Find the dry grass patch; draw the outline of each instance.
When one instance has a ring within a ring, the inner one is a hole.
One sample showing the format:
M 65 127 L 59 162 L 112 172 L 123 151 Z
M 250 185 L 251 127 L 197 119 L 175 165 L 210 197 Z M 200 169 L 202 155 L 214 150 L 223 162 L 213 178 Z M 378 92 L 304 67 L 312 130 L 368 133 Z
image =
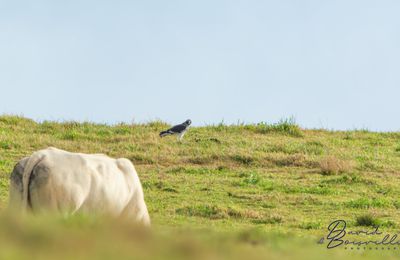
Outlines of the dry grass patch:
M 339 159 L 333 156 L 328 156 L 324 158 L 319 162 L 319 167 L 323 175 L 333 175 L 337 174 L 351 171 L 353 168 L 353 164 L 352 162 Z
M 262 213 L 255 210 L 247 209 L 238 209 L 230 207 L 222 207 L 215 205 L 204 204 L 200 205 L 188 206 L 176 209 L 175 212 L 180 215 L 194 216 L 212 219 L 225 219 L 229 218 L 240 219 L 245 219 L 260 220 L 264 219 L 264 215 Z

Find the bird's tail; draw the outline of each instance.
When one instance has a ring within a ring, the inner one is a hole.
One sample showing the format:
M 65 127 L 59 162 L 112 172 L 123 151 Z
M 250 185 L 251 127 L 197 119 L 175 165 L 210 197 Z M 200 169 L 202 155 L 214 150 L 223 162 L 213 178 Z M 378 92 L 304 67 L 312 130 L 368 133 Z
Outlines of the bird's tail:
M 168 130 L 167 130 L 165 131 L 160 132 L 159 136 L 160 134 L 160 137 L 168 136 L 166 135 L 170 135 L 173 133 Z

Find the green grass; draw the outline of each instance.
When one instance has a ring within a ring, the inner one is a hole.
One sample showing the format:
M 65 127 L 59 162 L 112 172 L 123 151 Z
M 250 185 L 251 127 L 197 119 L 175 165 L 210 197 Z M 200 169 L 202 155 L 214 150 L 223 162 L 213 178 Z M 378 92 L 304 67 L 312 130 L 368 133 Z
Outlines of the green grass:
M 0 208 L 6 208 L 8 196 L 8 178 L 16 162 L 36 150 L 52 146 L 71 151 L 89 153 L 104 153 L 113 157 L 126 157 L 134 163 L 142 183 L 154 230 L 176 233 L 189 228 L 196 245 L 193 250 L 214 252 L 213 246 L 202 242 L 201 234 L 227 244 L 226 249 L 238 241 L 247 241 L 239 248 L 246 248 L 255 235 L 259 253 L 274 257 L 287 257 L 293 252 L 312 258 L 315 249 L 315 259 L 328 251 L 316 243 L 317 239 L 327 234 L 327 224 L 338 218 L 345 219 L 350 227 L 369 226 L 373 223 L 381 223 L 383 231 L 393 232 L 400 221 L 398 211 L 400 207 L 400 160 L 399 145 L 400 133 L 379 133 L 364 131 L 303 130 L 291 120 L 282 121 L 276 124 L 263 123 L 250 125 L 241 124 L 231 125 L 223 124 L 191 128 L 181 144 L 174 138 L 159 138 L 158 133 L 169 125 L 159 121 L 142 124 L 119 124 L 111 126 L 86 122 L 55 122 L 47 121 L 40 123 L 22 117 L 5 115 L 0 117 Z M 53 238 L 62 241 L 62 236 L 57 232 L 67 232 L 68 239 L 78 239 L 81 235 L 89 239 L 94 230 L 82 235 L 79 230 L 69 232 L 64 225 L 54 221 L 54 230 L 48 234 L 40 231 L 41 223 L 34 227 L 28 224 L 26 236 L 44 236 L 43 240 L 37 239 L 39 245 Z M 21 247 L 21 240 L 30 239 L 15 235 L 6 243 L 11 257 L 15 252 L 17 258 L 30 253 L 29 249 L 16 253 Z M 339 258 L 351 254 L 342 250 L 328 253 Z M 0 224 L 2 230 L 14 225 L 6 217 L 4 226 Z M 123 240 L 123 234 L 113 233 L 118 241 Z M 373 216 L 372 220 L 362 219 L 363 216 Z M 306 246 L 303 251 L 303 238 L 307 241 Z M 355 255 L 364 257 L 366 252 Z

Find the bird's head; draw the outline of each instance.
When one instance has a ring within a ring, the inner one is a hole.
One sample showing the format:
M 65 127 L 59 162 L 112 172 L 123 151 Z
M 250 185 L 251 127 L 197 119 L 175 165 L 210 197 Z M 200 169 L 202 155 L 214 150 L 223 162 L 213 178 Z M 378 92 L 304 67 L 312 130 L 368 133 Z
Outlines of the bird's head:
M 186 125 L 189 125 L 193 122 L 189 119 L 184 122 Z

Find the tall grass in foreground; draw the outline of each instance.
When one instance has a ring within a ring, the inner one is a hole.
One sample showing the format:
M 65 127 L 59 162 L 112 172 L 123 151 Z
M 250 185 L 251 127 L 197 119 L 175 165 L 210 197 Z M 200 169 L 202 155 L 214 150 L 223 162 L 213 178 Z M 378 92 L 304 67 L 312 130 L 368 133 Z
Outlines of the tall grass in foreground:
M 271 233 L 267 234 L 258 229 L 250 229 L 242 231 L 234 231 L 222 233 L 215 233 L 205 230 L 180 230 L 158 227 L 151 230 L 116 220 L 79 215 L 66 218 L 58 216 L 36 217 L 21 217 L 2 214 L 0 218 L 0 259 L 282 259 L 320 259 L 326 257 L 333 259 L 378 259 L 384 255 L 387 259 L 394 259 L 398 255 L 393 252 L 347 252 L 343 250 L 328 250 L 322 245 L 318 245 L 314 240 L 290 234 Z

